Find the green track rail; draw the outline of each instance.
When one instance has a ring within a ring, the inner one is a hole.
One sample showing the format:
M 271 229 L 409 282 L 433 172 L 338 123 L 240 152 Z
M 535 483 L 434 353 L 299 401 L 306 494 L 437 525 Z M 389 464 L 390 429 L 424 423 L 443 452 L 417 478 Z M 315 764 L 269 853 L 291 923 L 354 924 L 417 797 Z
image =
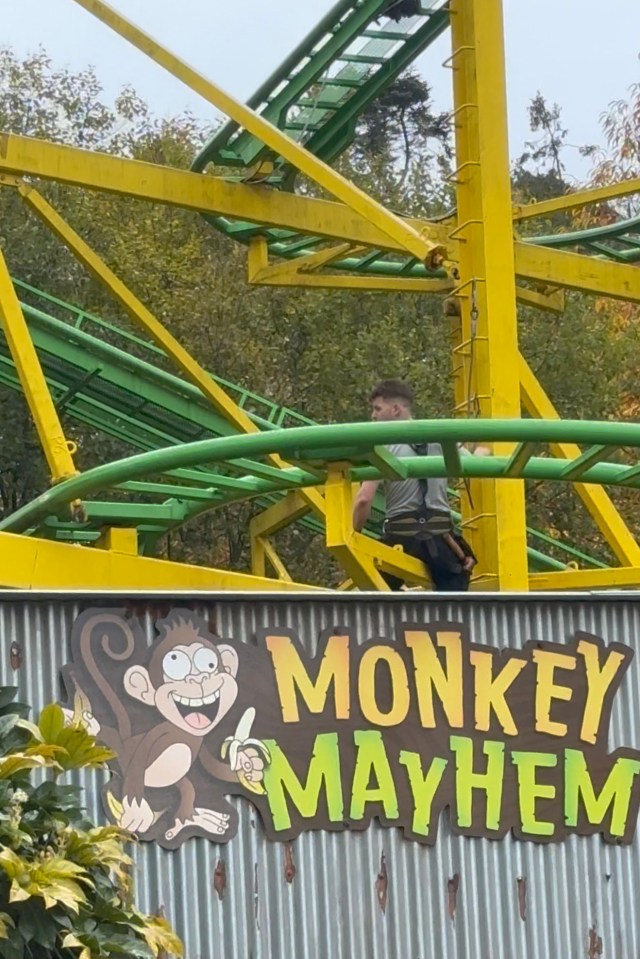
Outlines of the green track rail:
M 328 164 L 334 161 L 354 140 L 357 117 L 448 27 L 449 17 L 446 0 L 339 0 L 318 25 L 248 101 L 249 106 Z M 248 168 L 268 159 L 275 167 L 271 182 L 282 183 L 293 173 L 281 156 L 275 156 L 252 134 L 230 121 L 225 124 L 206 145 L 194 165 L 199 172 L 209 165 Z M 400 16 L 401 9 L 414 11 L 410 15 Z
M 640 467 L 604 461 L 604 457 L 621 448 L 640 450 L 640 424 L 603 422 L 542 420 L 418 420 L 302 427 L 217 438 L 144 453 L 98 467 L 64 481 L 0 522 L 0 530 L 22 534 L 79 498 L 85 498 L 101 490 L 143 484 L 149 473 L 166 476 L 193 471 L 205 464 L 247 463 L 244 474 L 237 477 L 232 490 L 223 482 L 218 481 L 220 500 L 228 504 L 290 489 L 325 485 L 333 462 L 350 462 L 349 476 L 352 482 L 379 480 L 390 474 L 402 478 L 458 476 L 468 478 L 510 480 L 515 478 L 571 483 L 580 482 L 640 489 Z M 201 488 L 195 485 L 182 490 L 180 509 L 175 502 L 148 509 L 168 524 L 187 521 L 211 506 L 200 499 Z M 399 458 L 389 454 L 387 448 L 392 443 L 416 444 L 426 435 L 442 447 L 442 455 Z M 518 443 L 512 456 L 460 456 L 459 444 L 469 442 Z M 571 460 L 542 456 L 530 456 L 535 444 L 562 443 L 586 444 L 588 451 Z M 254 475 L 252 465 L 256 460 L 276 453 L 290 465 L 267 476 Z M 378 467 L 380 452 L 384 452 L 384 472 Z
M 340 0 L 329 13 L 248 102 L 251 107 L 328 164 L 336 160 L 354 141 L 358 116 L 447 29 L 449 23 L 448 0 Z M 248 169 L 265 160 L 273 163 L 273 171 L 261 181 L 274 188 L 294 189 L 296 171 L 291 169 L 281 157 L 273 156 L 257 138 L 230 121 L 205 146 L 192 165 L 199 173 L 211 165 Z M 327 243 L 326 239 L 227 218 L 204 216 L 217 229 L 233 239 L 247 244 L 254 236 L 266 237 L 271 255 L 291 260 L 312 253 Z M 332 263 L 332 269 L 380 276 L 398 267 L 408 274 L 444 278 L 443 271 L 429 271 L 416 260 L 389 258 L 384 251 L 369 251 L 366 256 L 343 258 Z M 399 16 L 400 9 L 414 9 L 412 15 Z
M 164 352 L 148 341 L 15 279 L 32 336 L 57 408 L 63 414 L 145 453 L 201 440 L 236 435 L 232 426 L 211 407 L 197 388 L 160 367 L 167 362 Z M 53 538 L 82 542 L 94 541 L 106 523 L 137 525 L 143 551 L 151 551 L 157 539 L 195 513 L 250 495 L 264 508 L 282 496 L 278 475 L 260 458 L 172 472 L 147 481 L 137 480 L 115 490 L 120 499 L 86 503 L 88 521 L 80 524 L 67 521 L 67 508 L 40 519 L 28 532 Z M 287 407 L 280 406 L 254 393 L 215 376 L 215 378 L 263 431 L 314 425 L 312 420 Z M 534 529 L 528 530 L 532 542 L 566 557 L 566 563 L 547 555 L 532 546 L 529 553 L 532 569 L 563 569 L 571 560 L 588 567 L 605 567 L 603 563 Z M 4 337 L 0 334 L 0 383 L 20 392 L 20 383 Z M 310 515 L 300 521 L 315 532 L 323 531 L 320 522 Z M 375 510 L 372 532 L 380 528 L 381 503 Z
M 446 30 L 450 19 L 447 0 L 339 0 L 321 22 L 247 102 L 252 108 L 328 164 L 334 162 L 354 141 L 357 120 L 372 102 Z M 259 182 L 277 189 L 294 190 L 296 171 L 249 132 L 230 120 L 214 135 L 194 161 L 193 169 L 200 172 L 212 166 L 247 171 L 268 160 L 274 169 L 259 176 Z M 527 243 L 558 248 L 567 248 L 624 263 L 640 262 L 640 217 L 589 230 L 525 238 Z M 256 235 L 266 239 L 271 256 L 292 261 L 316 252 L 327 244 L 326 238 L 272 228 L 257 223 L 205 216 L 214 227 L 233 239 L 246 244 Z M 431 270 L 411 255 L 399 255 L 373 249 L 363 255 L 346 257 L 331 262 L 331 271 L 374 276 L 404 278 L 445 278 L 444 272 Z

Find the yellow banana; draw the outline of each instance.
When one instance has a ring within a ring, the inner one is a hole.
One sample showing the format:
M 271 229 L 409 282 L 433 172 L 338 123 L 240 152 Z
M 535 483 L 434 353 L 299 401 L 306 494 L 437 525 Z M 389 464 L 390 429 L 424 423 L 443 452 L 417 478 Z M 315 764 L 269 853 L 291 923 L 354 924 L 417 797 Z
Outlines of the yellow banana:
M 124 810 L 122 803 L 117 800 L 111 792 L 106 792 L 106 800 L 109 811 L 118 824 L 120 823 Z
M 234 735 L 226 738 L 221 747 L 221 755 L 224 760 L 228 753 L 231 769 L 235 771 L 241 784 L 250 791 L 257 794 L 265 794 L 265 789 L 261 782 L 249 780 L 243 770 L 238 768 L 238 753 L 248 747 L 252 747 L 262 754 L 267 765 L 271 760 L 269 749 L 261 740 L 250 737 L 251 730 L 255 717 L 255 707 L 249 707 L 241 717 Z
M 243 770 L 239 770 L 237 773 L 238 779 L 241 785 L 248 790 L 259 795 L 264 795 L 266 791 L 261 781 L 260 782 L 248 780 Z

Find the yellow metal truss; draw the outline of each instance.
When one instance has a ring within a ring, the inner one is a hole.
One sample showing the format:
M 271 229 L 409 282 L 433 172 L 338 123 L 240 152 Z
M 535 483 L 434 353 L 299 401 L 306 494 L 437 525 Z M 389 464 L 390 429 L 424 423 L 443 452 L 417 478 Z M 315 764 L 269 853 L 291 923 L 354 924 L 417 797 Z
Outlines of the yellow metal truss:
M 564 288 L 640 302 L 640 271 L 635 267 L 532 245 L 514 236 L 514 223 L 640 191 L 640 180 L 591 190 L 527 206 L 511 207 L 507 135 L 502 0 L 452 0 L 452 68 L 457 155 L 457 217 L 436 223 L 400 217 L 385 208 L 279 130 L 192 69 L 101 0 L 75 1 L 310 177 L 336 200 L 319 200 L 209 176 L 89 152 L 23 137 L 3 135 L 0 153 L 0 182 L 18 188 L 26 202 L 173 360 L 181 370 L 241 433 L 256 429 L 250 419 L 32 186 L 14 177 L 42 178 L 327 238 L 328 247 L 294 262 L 270 261 L 265 240 L 252 240 L 248 258 L 249 280 L 257 284 L 449 294 L 460 304 L 450 321 L 456 410 L 460 416 L 519 417 L 522 401 L 530 415 L 552 417 L 558 414 L 518 350 L 516 300 L 555 313 L 564 309 Z M 352 486 L 343 467 L 336 463 L 323 490 L 293 491 L 251 522 L 252 576 L 137 557 L 135 530 L 106 529 L 94 550 L 0 534 L 0 556 L 11 553 L 12 563 L 0 561 L 0 580 L 4 585 L 53 587 L 222 588 L 235 589 L 296 588 L 270 538 L 310 510 L 325 518 L 327 544 L 344 568 L 350 587 L 387 589 L 382 573 L 400 574 L 409 584 L 429 586 L 421 563 L 354 531 L 351 521 Z M 527 575 L 523 482 L 518 480 L 473 482 L 469 499 L 462 497 L 465 528 L 482 561 L 475 586 L 502 590 L 640 585 L 640 549 L 604 490 L 582 484 L 576 489 L 623 566 L 618 569 Z M 0 259 L 0 315 L 54 481 L 74 473 L 75 466 L 4 263 Z M 372 249 L 410 254 L 431 266 L 445 266 L 447 279 L 367 277 L 329 271 L 334 260 Z M 557 446 L 556 454 L 578 456 L 578 448 Z M 266 578 L 267 564 L 277 578 Z M 275 456 L 271 465 L 285 465 Z

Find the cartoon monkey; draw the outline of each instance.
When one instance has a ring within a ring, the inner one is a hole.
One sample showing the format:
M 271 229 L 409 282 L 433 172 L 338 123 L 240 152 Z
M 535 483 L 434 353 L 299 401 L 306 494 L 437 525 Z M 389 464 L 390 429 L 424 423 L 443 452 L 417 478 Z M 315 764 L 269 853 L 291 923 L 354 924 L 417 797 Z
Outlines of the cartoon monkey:
M 112 612 L 86 613 L 75 634 L 80 662 L 99 691 L 116 721 L 117 729 L 96 720 L 94 707 L 84 709 L 83 724 L 116 754 L 122 775 L 121 800 L 108 793 L 108 806 L 122 828 L 145 835 L 167 810 L 164 789 L 176 788 L 180 797 L 172 809 L 173 823 L 164 833 L 164 839 L 172 842 L 187 828 L 220 838 L 229 830 L 231 806 L 221 803 L 227 811 L 198 804 L 192 773 L 197 762 L 216 781 L 240 783 L 255 792 L 262 792 L 261 782 L 268 753 L 261 741 L 248 738 L 256 710 L 248 709 L 240 720 L 235 737 L 227 737 L 222 748 L 232 759 L 232 766 L 220 761 L 209 751 L 205 738 L 218 727 L 238 699 L 238 654 L 232 646 L 208 638 L 207 631 L 191 614 L 174 612 L 160 624 L 161 638 L 150 648 L 138 638 L 127 621 Z M 133 732 L 131 714 L 136 709 L 123 694 L 148 707 L 153 725 L 141 734 Z M 118 672 L 118 664 L 126 665 L 126 671 L 115 683 L 106 678 Z M 119 634 L 119 649 L 113 641 L 114 627 Z

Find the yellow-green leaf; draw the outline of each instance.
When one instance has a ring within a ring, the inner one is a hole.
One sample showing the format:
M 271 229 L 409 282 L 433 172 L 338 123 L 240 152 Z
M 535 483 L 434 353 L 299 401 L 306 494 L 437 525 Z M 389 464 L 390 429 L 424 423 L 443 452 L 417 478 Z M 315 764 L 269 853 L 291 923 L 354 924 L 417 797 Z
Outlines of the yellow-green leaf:
M 12 919 L 8 914 L 4 913 L 0 913 L 0 939 L 4 939 L 8 938 L 9 929 L 16 927 Z
M 90 949 L 86 946 L 72 933 L 68 933 L 64 938 L 62 942 L 63 948 L 76 948 L 81 950 L 78 955 L 78 959 L 92 959 Z
M 80 885 L 72 880 L 62 880 L 60 881 L 51 883 L 41 889 L 39 894 L 44 900 L 46 909 L 51 908 L 56 905 L 61 904 L 65 906 L 76 914 L 79 912 L 79 906 L 86 901 L 86 897 Z
M 24 888 L 14 880 L 11 885 L 9 899 L 10 902 L 17 902 L 26 900 L 30 898 L 31 894 L 28 889 Z
M 154 953 L 154 956 L 158 956 L 161 951 L 167 952 L 173 955 L 180 957 L 184 956 L 184 948 L 182 942 L 173 931 L 167 920 L 161 917 L 145 917 L 145 923 L 142 932 L 147 943 Z
M 56 744 L 60 735 L 65 725 L 64 715 L 61 707 L 54 703 L 45 707 L 40 714 L 38 726 L 41 734 L 45 742 L 52 744 Z

